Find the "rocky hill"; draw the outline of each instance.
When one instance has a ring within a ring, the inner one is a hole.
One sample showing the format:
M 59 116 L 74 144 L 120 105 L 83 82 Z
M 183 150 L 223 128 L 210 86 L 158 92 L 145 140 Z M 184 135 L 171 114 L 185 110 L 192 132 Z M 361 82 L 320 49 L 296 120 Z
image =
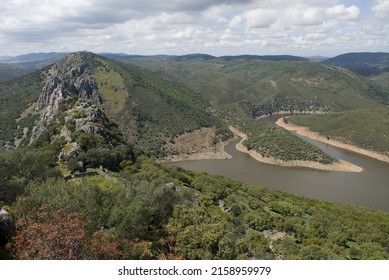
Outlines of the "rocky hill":
M 101 103 L 101 98 L 98 93 L 98 89 L 96 81 L 91 77 L 95 67 L 93 55 L 86 52 L 68 55 L 68 57 L 55 65 L 44 72 L 46 83 L 37 101 L 37 106 L 36 111 L 38 115 L 37 124 L 34 128 L 31 140 L 36 139 L 42 132 L 64 108 L 60 108 L 60 103 L 73 99 L 77 99 L 77 106 L 72 108 L 66 108 L 64 109 L 76 110 L 80 108 L 85 108 L 84 112 L 86 116 L 86 119 L 81 126 L 79 121 L 76 128 L 86 132 L 102 134 L 101 129 L 97 126 L 91 124 L 92 119 L 105 119 L 104 113 L 98 110 Z
M 9 147 L 51 141 L 59 136 L 64 141 L 62 154 L 68 154 L 69 150 L 73 152 L 77 151 L 77 137 L 81 133 L 101 136 L 110 148 L 115 141 L 123 141 L 130 145 L 134 144 L 145 152 L 163 155 L 163 146 L 182 134 L 208 127 L 213 129 L 210 138 L 226 139 L 231 135 L 226 125 L 207 111 L 207 106 L 200 95 L 185 88 L 178 83 L 167 81 L 160 76 L 127 64 L 104 58 L 88 52 L 77 52 L 69 55 L 54 65 L 46 67 L 40 71 L 14 80 L 8 81 L 0 85 L 3 118 L 0 139 Z M 169 146 L 168 153 L 179 153 L 180 147 Z

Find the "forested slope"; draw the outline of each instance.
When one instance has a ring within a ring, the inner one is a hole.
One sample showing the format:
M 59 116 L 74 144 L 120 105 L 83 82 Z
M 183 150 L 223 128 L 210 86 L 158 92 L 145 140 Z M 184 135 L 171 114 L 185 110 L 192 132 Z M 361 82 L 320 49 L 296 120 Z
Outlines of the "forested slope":
M 34 170 L 34 166 L 45 169 L 45 162 L 31 162 L 24 165 L 25 173 L 14 173 L 13 179 L 6 179 L 5 184 L 29 181 L 20 191 L 18 201 L 13 200 L 12 207 L 4 206 L 16 221 L 16 231 L 12 237 L 10 232 L 7 238 L 12 238 L 11 245 L 2 251 L 2 256 L 20 259 L 306 259 L 388 259 L 389 214 L 361 207 L 351 206 L 308 199 L 220 177 L 182 170 L 176 167 L 163 167 L 142 156 L 138 156 L 134 162 L 123 167 L 119 183 L 113 183 L 101 177 L 66 182 L 52 174 L 43 174 L 32 180 L 28 179 L 28 170 Z M 1 158 L 0 172 L 9 174 L 16 171 L 15 151 L 7 156 L 13 159 L 4 164 L 4 153 Z M 2 189 L 2 194 L 11 188 Z M 67 243 L 57 242 L 64 239 Z M 71 245 L 74 250 L 67 250 Z

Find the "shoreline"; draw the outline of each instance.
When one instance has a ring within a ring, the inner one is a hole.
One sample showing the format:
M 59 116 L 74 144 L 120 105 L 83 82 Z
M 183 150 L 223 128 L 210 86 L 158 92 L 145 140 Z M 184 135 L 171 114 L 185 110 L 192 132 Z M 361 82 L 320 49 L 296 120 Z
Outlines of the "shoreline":
M 230 130 L 236 135 L 243 139 L 236 145 L 236 149 L 241 152 L 248 154 L 256 160 L 263 163 L 281 166 L 288 167 L 304 167 L 314 169 L 327 171 L 348 172 L 362 172 L 363 169 L 360 167 L 343 160 L 327 165 L 316 162 L 310 161 L 302 161 L 298 160 L 288 161 L 284 161 L 273 158 L 265 157 L 253 150 L 249 150 L 241 143 L 247 139 L 247 135 L 240 131 L 234 127 L 230 126 Z
M 183 161 L 202 160 L 224 160 L 234 158 L 223 149 L 231 142 L 236 140 L 236 136 L 241 138 L 241 140 L 235 147 L 238 151 L 249 155 L 256 160 L 262 163 L 286 167 L 302 167 L 325 171 L 348 172 L 362 172 L 363 168 L 346 161 L 337 159 L 339 161 L 327 165 L 312 161 L 303 161 L 299 160 L 285 161 L 269 157 L 264 157 L 254 150 L 249 150 L 241 143 L 245 140 L 247 140 L 247 135 L 230 125 L 229 128 L 233 133 L 235 137 L 231 138 L 229 141 L 218 143 L 216 151 L 207 151 L 190 154 L 181 154 L 164 157 L 156 160 L 157 163 L 170 163 Z M 298 126 L 290 123 L 286 125 L 283 121 L 283 118 L 279 118 L 276 123 L 279 126 L 291 131 L 295 131 L 299 134 L 328 144 L 356 152 L 363 149 L 334 140 L 330 140 L 316 132 L 311 131 L 307 128 Z M 343 146 L 351 146 L 353 149 L 344 148 Z M 385 157 L 385 156 L 369 151 L 369 153 L 373 153 Z M 386 161 L 389 162 L 389 157 Z M 334 142 L 338 142 L 335 145 Z M 367 155 L 362 153 L 360 154 Z
M 283 118 L 279 118 L 276 122 L 277 126 L 278 126 L 290 131 L 294 131 L 298 134 L 320 142 L 334 146 L 343 149 L 356 153 L 382 161 L 389 163 L 389 157 L 374 151 L 368 150 L 349 144 L 344 143 L 340 141 L 331 139 L 329 140 L 318 132 L 312 131 L 307 127 L 299 126 L 294 124 L 290 122 L 286 123 L 283 120 Z

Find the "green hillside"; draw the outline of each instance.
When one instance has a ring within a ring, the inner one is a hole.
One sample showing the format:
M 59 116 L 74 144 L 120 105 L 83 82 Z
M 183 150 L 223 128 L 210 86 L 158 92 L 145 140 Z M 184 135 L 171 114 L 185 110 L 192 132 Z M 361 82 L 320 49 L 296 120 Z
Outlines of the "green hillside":
M 297 125 L 308 126 L 311 130 L 319 132 L 323 135 L 349 143 L 353 144 L 357 146 L 382 153 L 388 154 L 389 150 L 389 108 L 382 108 L 378 109 L 363 109 L 347 111 L 333 114 L 308 116 L 294 116 L 289 120 Z
M 34 69 L 29 68 L 25 66 L 16 64 L 9 64 L 1 63 L 0 61 L 0 82 L 13 79 L 19 76 L 21 76 L 29 73 L 34 71 Z
M 325 109 L 336 111 L 364 107 L 375 106 L 378 105 L 370 100 L 372 98 L 381 103 L 386 103 L 388 94 L 369 80 L 355 74 L 311 62 L 289 61 L 272 61 L 241 59 L 235 60 L 211 59 L 204 60 L 198 59 L 180 62 L 169 59 L 144 59 L 132 59 L 131 62 L 156 72 L 178 79 L 197 91 L 201 93 L 215 105 L 244 101 L 252 105 L 251 112 L 256 116 L 281 110 L 295 109 L 299 110 L 318 109 Z M 263 112 L 259 109 L 265 108 L 276 98 L 284 100 L 290 99 L 283 104 L 279 102 L 270 110 Z
M 44 67 L 52 64 L 56 62 L 65 57 L 68 53 L 31 53 L 29 54 L 6 58 L 0 61 L 0 82 L 8 80 L 11 80 L 16 78 L 38 70 Z
M 241 119 L 231 112 L 239 112 L 243 111 L 246 117 L 253 118 L 274 114 L 278 112 L 287 113 L 344 112 L 350 110 L 366 109 L 366 111 L 378 112 L 385 111 L 385 105 L 389 104 L 389 87 L 384 76 L 372 80 L 345 70 L 311 62 L 297 61 L 270 61 L 243 59 L 239 59 L 231 61 L 218 58 L 212 59 L 195 59 L 188 61 L 178 61 L 167 58 L 152 59 L 148 58 L 137 58 L 130 61 L 140 66 L 181 81 L 190 88 L 200 93 L 207 99 L 214 110 L 221 112 L 224 118 L 229 115 L 231 120 Z M 379 142 L 384 142 L 388 130 L 386 126 L 374 130 L 379 140 L 368 141 L 370 149 L 381 151 L 389 151 Z M 338 137 L 353 141 L 346 132 L 355 129 L 353 123 L 337 119 L 337 124 L 342 124 L 343 129 L 338 129 Z M 366 146 L 360 140 L 354 143 Z M 327 119 L 324 115 L 321 119 L 324 123 Z M 262 150 L 263 146 L 254 147 L 258 150 Z M 333 114 L 331 118 L 335 118 L 340 115 Z M 364 118 L 368 122 L 370 118 Z M 309 115 L 305 119 L 310 119 Z M 332 128 L 337 129 L 337 125 Z
M 34 72 L 34 73 L 11 80 L 6 82 L 0 83 L 0 112 L 1 116 L 0 121 L 0 144 L 4 145 L 5 142 L 13 140 L 22 129 L 18 129 L 18 126 L 23 127 L 28 127 L 30 132 L 34 124 L 35 117 L 34 112 L 38 98 L 41 93 L 43 85 L 43 81 L 42 72 Z
M 350 53 L 344 54 L 322 61 L 321 63 L 335 66 L 345 68 L 360 74 L 364 76 L 373 76 L 389 72 L 389 53 L 377 52 L 379 53 L 363 52 L 357 53 Z
M 159 76 L 134 66 L 105 59 L 102 59 L 103 65 L 97 68 L 94 75 L 99 85 L 103 99 L 103 105 L 119 125 L 128 141 L 136 143 L 144 150 L 160 150 L 163 144 L 178 135 L 204 127 L 217 127 L 221 133 L 228 134 L 227 127 L 219 120 L 206 111 L 207 107 L 206 103 L 199 94 L 187 89 L 177 82 L 168 81 Z

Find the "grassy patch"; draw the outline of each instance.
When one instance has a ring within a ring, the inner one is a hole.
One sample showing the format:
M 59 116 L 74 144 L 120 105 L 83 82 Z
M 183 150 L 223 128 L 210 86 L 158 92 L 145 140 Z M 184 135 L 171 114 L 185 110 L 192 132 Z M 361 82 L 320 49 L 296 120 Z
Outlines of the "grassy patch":
M 97 69 L 94 75 L 99 87 L 99 92 L 103 99 L 103 105 L 105 110 L 109 116 L 115 116 L 124 109 L 128 94 L 125 88 L 124 82 L 120 74 L 108 67 L 101 66 L 97 68 Z

